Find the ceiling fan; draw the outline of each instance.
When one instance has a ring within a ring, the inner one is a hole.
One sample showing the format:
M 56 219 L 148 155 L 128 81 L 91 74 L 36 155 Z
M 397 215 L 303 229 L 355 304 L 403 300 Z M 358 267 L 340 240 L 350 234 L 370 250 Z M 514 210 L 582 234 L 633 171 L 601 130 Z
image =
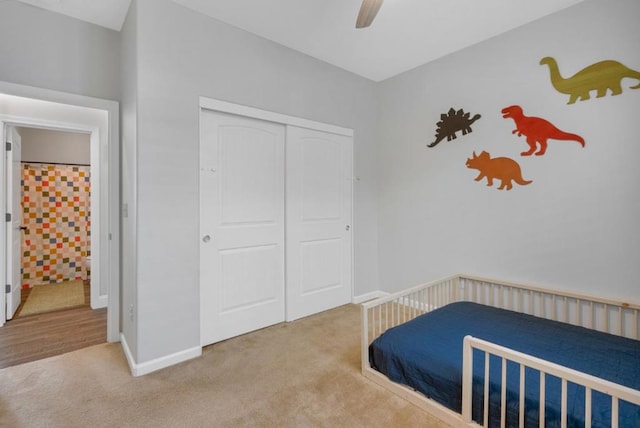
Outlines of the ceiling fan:
M 383 0 L 363 0 L 357 19 L 356 24 L 356 28 L 364 28 L 370 26 L 382 4 Z

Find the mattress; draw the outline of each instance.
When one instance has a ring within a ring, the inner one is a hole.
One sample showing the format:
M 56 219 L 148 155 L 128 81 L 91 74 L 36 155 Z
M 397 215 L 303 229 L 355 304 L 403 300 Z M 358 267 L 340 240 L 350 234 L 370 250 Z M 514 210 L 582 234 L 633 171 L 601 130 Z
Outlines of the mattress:
M 559 322 L 469 302 L 457 302 L 422 315 L 404 324 L 387 330 L 369 346 L 370 365 L 393 381 L 406 385 L 454 411 L 461 412 L 462 400 L 462 352 L 464 336 L 470 335 L 635 389 L 640 390 L 640 341 L 633 340 Z M 539 372 L 529 368 L 525 372 L 525 426 L 538 427 Z M 560 426 L 560 379 L 547 375 L 545 391 L 545 421 L 547 427 Z M 518 426 L 519 365 L 509 362 L 507 369 L 507 426 Z M 490 426 L 500 426 L 500 390 L 501 366 L 499 358 L 491 356 L 489 414 Z M 482 422 L 482 393 L 484 382 L 484 353 L 476 350 L 474 354 L 474 370 L 472 416 L 475 421 Z M 584 388 L 568 383 L 568 427 L 584 427 Z M 609 397 L 594 391 L 592 405 L 592 427 L 610 427 L 611 404 Z M 620 401 L 620 427 L 640 427 L 640 407 Z

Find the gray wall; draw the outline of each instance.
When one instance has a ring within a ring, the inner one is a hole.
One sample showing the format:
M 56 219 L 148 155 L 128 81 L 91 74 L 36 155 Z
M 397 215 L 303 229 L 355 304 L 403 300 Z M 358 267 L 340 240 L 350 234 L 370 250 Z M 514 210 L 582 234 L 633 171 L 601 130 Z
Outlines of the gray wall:
M 625 93 L 566 106 L 567 97 L 550 88 L 548 71 L 537 63 L 544 56 L 556 57 L 565 76 L 601 59 L 615 59 L 640 70 L 640 34 L 635 21 L 640 14 L 640 2 L 620 0 L 614 6 L 603 0 L 589 0 L 574 7 L 379 84 L 367 80 L 189 10 L 167 0 L 134 0 L 122 34 L 15 2 L 0 2 L 0 80 L 122 101 L 122 197 L 128 212 L 122 227 L 123 262 L 122 329 L 137 363 L 142 363 L 199 345 L 198 231 L 198 96 L 205 96 L 355 129 L 355 228 L 355 295 L 382 289 L 393 290 L 460 271 L 494 277 L 561 286 L 587 292 L 637 300 L 640 246 L 636 221 L 640 217 L 639 170 L 634 163 L 640 154 L 634 125 L 640 106 L 640 92 L 627 89 L 634 81 L 623 81 Z M 561 127 L 583 135 L 588 143 L 584 149 L 572 142 L 551 141 L 547 156 L 523 159 L 524 140 L 510 133 L 514 123 L 501 117 L 500 108 L 513 104 L 523 105 L 526 114 L 548 118 Z M 474 150 L 515 158 L 534 184 L 507 192 L 473 181 L 478 172 L 463 165 Z M 440 114 L 453 106 L 484 115 L 469 135 L 427 150 Z
M 100 27 L 58 14 L 40 9 L 15 1 L 0 1 L 0 80 L 20 84 L 113 100 L 118 100 L 120 93 L 119 83 L 120 39 L 118 32 Z
M 137 291 L 138 363 L 199 346 L 198 201 L 198 96 L 205 96 L 355 129 L 355 172 L 360 179 L 355 190 L 355 203 L 356 295 L 377 290 L 376 254 L 377 238 L 375 163 L 375 133 L 376 103 L 375 86 L 372 82 L 184 8 L 168 0 L 139 0 L 138 5 L 138 138 L 137 142 L 138 194 L 138 254 Z
M 135 309 L 137 305 L 137 215 L 136 211 L 137 179 L 137 104 L 138 82 L 137 51 L 137 1 L 133 0 L 121 32 L 121 84 L 122 88 L 121 101 L 121 139 L 122 143 L 121 158 L 121 195 L 123 207 L 121 229 L 121 273 L 122 277 L 121 308 L 121 329 L 134 358 L 137 358 L 137 341 L 136 314 Z
M 22 161 L 29 162 L 53 163 L 90 165 L 91 160 L 90 155 L 90 135 L 82 133 L 66 132 L 34 128 L 19 128 L 18 130 L 21 137 L 22 146 L 21 155 Z
M 633 0 L 590 0 L 391 79 L 380 84 L 379 160 L 379 243 L 381 287 L 389 291 L 460 272 L 560 287 L 587 293 L 639 301 L 640 239 L 637 222 L 640 217 L 638 118 L 640 110 L 640 90 L 627 89 L 638 80 L 624 79 L 622 95 L 591 99 L 567 106 L 568 97 L 551 87 L 548 68 L 538 63 L 545 56 L 555 57 L 565 78 L 593 63 L 612 58 L 640 71 L 640 2 Z M 586 141 L 585 149 L 575 142 L 550 140 L 546 155 L 525 157 L 519 155 L 528 148 L 523 137 L 513 136 L 514 120 L 502 118 L 501 108 L 516 104 L 523 107 L 525 115 L 543 117 L 564 130 L 582 135 Z M 495 157 L 510 157 L 520 164 L 524 178 L 534 183 L 503 192 L 474 180 L 479 172 L 465 167 L 466 159 L 485 150 Z M 473 133 L 428 149 L 441 114 L 452 107 L 483 115 L 473 126 Z

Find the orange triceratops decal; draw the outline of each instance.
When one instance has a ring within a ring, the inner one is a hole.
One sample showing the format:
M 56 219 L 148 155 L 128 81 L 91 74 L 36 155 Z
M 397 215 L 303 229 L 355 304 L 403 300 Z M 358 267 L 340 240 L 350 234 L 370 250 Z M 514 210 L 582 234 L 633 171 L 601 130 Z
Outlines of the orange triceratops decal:
M 489 152 L 483 151 L 479 156 L 473 151 L 473 157 L 467 159 L 466 164 L 467 168 L 476 169 L 480 171 L 479 175 L 475 179 L 477 182 L 487 177 L 487 186 L 491 187 L 493 184 L 493 179 L 500 179 L 501 183 L 497 190 L 511 190 L 513 181 L 521 185 L 527 185 L 533 182 L 523 179 L 519 164 L 513 159 L 505 157 L 491 158 Z
M 530 148 L 528 151 L 520 153 L 523 156 L 528 156 L 535 153 L 538 157 L 546 152 L 548 139 L 578 141 L 584 148 L 585 144 L 584 140 L 580 135 L 565 132 L 560 130 L 547 120 L 537 117 L 525 116 L 521 107 L 517 105 L 513 105 L 502 109 L 503 118 L 510 118 L 515 121 L 516 129 L 511 132 L 519 136 L 526 135 L 526 141 Z M 538 143 L 541 148 L 536 152 Z

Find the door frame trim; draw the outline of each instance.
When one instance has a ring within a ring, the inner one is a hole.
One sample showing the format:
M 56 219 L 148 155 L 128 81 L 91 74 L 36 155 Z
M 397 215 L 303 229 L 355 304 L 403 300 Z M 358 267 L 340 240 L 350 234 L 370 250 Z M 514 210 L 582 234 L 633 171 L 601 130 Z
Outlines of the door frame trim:
M 21 279 L 18 284 L 14 284 L 13 280 L 16 273 L 13 268 L 18 261 L 18 271 L 21 271 L 22 267 L 21 259 L 22 255 L 22 232 L 14 229 L 14 224 L 16 220 L 13 216 L 17 208 L 21 211 L 18 207 L 14 207 L 16 188 L 20 186 L 20 182 L 22 174 L 21 165 L 17 165 L 18 171 L 15 170 L 14 157 L 17 152 L 15 135 L 21 142 L 21 136 L 18 132 L 16 127 L 8 123 L 2 123 L 0 115 L 0 123 L 3 140 L 8 146 L 11 145 L 11 156 L 5 148 L 1 169 L 5 172 L 0 175 L 6 179 L 1 186 L 4 193 L 4 202 L 3 209 L 6 213 L 11 215 L 11 221 L 6 221 L 3 228 L 4 256 L 4 273 L 3 278 L 7 279 L 4 284 L 10 289 L 2 293 L 0 312 L 0 326 L 6 320 L 13 319 L 16 312 L 20 304 L 20 298 L 18 298 L 17 306 L 13 307 L 13 301 L 16 297 L 21 296 L 22 283 Z M 18 260 L 14 259 L 15 242 L 17 237 L 20 241 L 20 248 L 18 251 Z M 12 207 L 10 211 L 8 200 L 12 201 Z M 12 310 L 8 311 L 9 302 L 11 302 Z M 21 158 L 22 145 L 20 142 L 20 156 Z M 22 217 L 19 222 L 22 226 Z M 12 237 L 9 238 L 10 229 Z M 11 255 L 11 260 L 9 263 L 9 255 Z M 13 179 L 18 178 L 18 183 Z M 13 235 L 15 232 L 19 237 Z M 15 177 L 16 172 L 19 177 Z M 17 205 L 21 206 L 20 201 Z
M 119 102 L 114 101 L 0 81 L 0 94 L 30 99 L 43 104 L 47 102 L 102 111 L 107 115 L 106 147 L 101 147 L 98 142 L 96 149 L 100 151 L 99 162 L 96 166 L 99 170 L 99 178 L 106 178 L 107 183 L 101 183 L 100 206 L 106 206 L 107 221 L 102 223 L 107 225 L 100 230 L 101 242 L 106 242 L 107 254 L 101 254 L 101 260 L 108 260 L 107 266 L 102 266 L 101 278 L 107 285 L 108 300 L 107 319 L 107 341 L 117 343 L 120 339 L 120 194 Z M 90 133 L 92 139 L 97 138 L 99 130 L 90 125 L 71 123 L 63 123 L 52 120 L 42 113 L 33 113 L 33 115 L 17 117 L 10 115 L 3 115 L 1 133 L 4 134 L 4 124 L 30 125 L 52 129 L 64 129 Z M 4 189 L 0 189 L 2 196 L 0 203 L 5 210 Z M 0 164 L 0 172 L 4 175 L 4 159 Z M 92 169 L 94 157 L 93 142 L 92 140 Z M 4 277 L 4 262 L 0 268 Z M 5 232 L 0 232 L 3 238 Z M 4 258 L 4 250 L 1 257 Z
M 339 126 L 274 112 L 269 111 L 247 106 L 201 96 L 199 99 L 200 108 L 230 114 L 268 121 L 282 124 L 321 131 L 350 137 L 354 137 L 354 130 Z

